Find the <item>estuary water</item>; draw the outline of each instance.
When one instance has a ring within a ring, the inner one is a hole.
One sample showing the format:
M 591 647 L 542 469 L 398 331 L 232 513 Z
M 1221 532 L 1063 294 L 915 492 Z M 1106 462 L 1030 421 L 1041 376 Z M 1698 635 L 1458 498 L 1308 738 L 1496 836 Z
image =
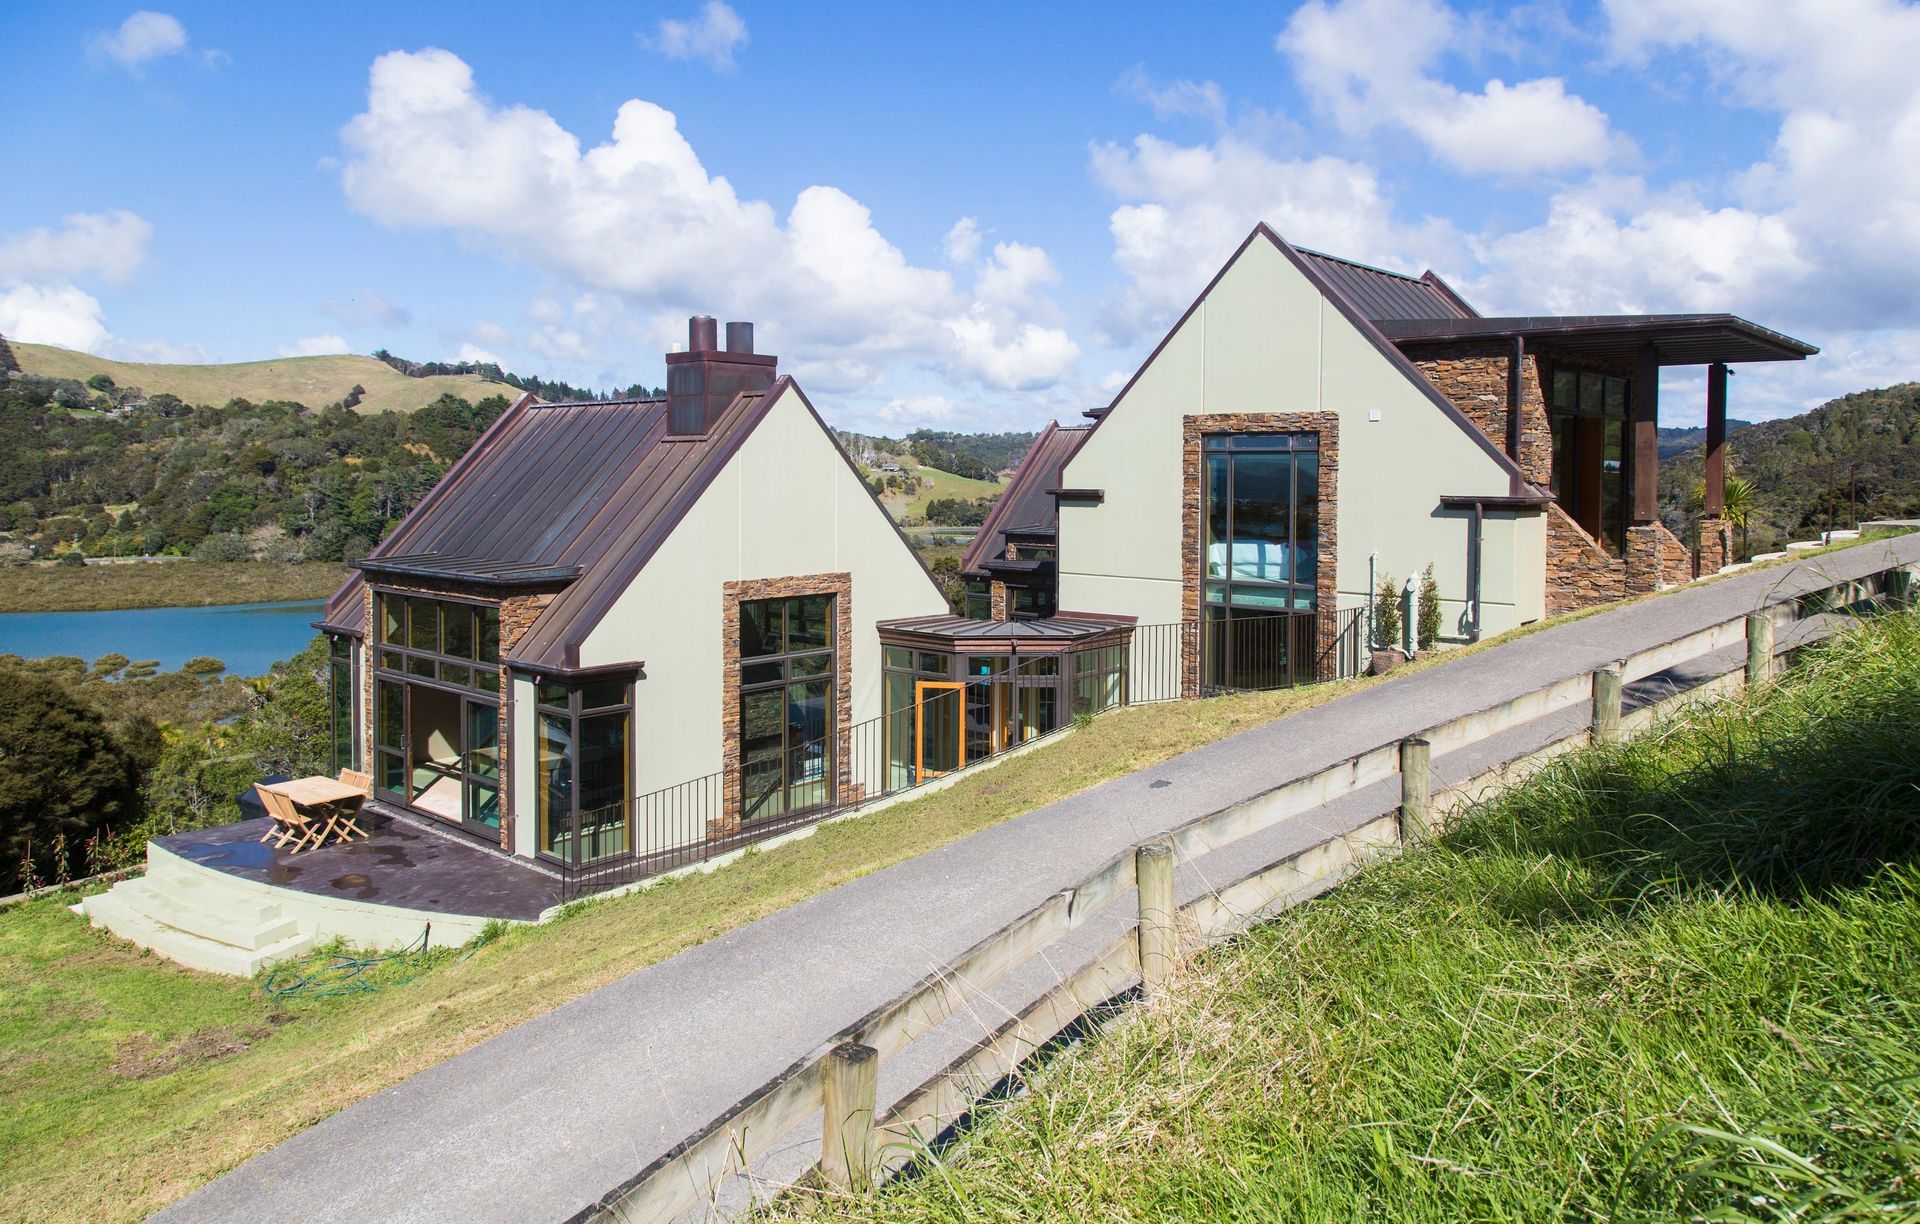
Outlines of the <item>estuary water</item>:
M 298 653 L 315 634 L 310 624 L 322 616 L 324 601 L 297 601 L 209 607 L 181 607 L 108 611 L 0 613 L 0 652 L 32 657 L 74 655 L 88 662 L 115 651 L 134 661 L 157 660 L 161 671 L 173 671 L 190 658 L 208 656 L 222 660 L 232 676 L 263 675 L 273 663 Z

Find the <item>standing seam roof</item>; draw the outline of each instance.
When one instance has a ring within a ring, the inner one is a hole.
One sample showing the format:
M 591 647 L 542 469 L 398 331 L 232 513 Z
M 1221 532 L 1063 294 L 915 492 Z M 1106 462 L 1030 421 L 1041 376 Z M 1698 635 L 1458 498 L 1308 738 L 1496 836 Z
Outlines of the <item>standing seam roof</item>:
M 1371 320 L 1403 319 L 1466 318 L 1474 317 L 1464 304 L 1437 285 L 1432 279 L 1407 276 L 1316 251 L 1295 247 L 1297 253 L 1312 264 L 1359 310 Z
M 964 555 L 962 562 L 962 572 L 979 576 L 986 560 L 1004 556 L 1008 532 L 1036 528 L 1057 530 L 1058 506 L 1050 491 L 1059 487 L 1061 471 L 1092 430 L 1092 426 L 1063 427 L 1051 421 L 1029 450 Z

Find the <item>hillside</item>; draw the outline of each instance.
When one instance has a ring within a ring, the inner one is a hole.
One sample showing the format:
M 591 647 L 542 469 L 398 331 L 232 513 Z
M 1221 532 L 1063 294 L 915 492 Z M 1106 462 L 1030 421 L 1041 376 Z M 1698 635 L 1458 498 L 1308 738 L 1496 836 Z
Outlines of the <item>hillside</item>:
M 369 356 L 353 355 L 298 357 L 228 364 L 156 364 L 119 362 L 53 346 L 14 342 L 10 345 L 24 373 L 83 381 L 103 372 L 121 387 L 137 387 L 149 394 L 171 394 L 190 404 L 222 405 L 237 397 L 255 402 L 289 401 L 317 409 L 344 400 L 357 384 L 365 393 L 356 407 L 360 413 L 411 412 L 450 392 L 472 403 L 495 394 L 515 395 L 512 389 L 474 375 L 446 375 L 412 378 Z
M 1756 503 L 1750 533 L 1751 551 L 1766 551 L 1832 526 L 1846 528 L 1864 519 L 1910 517 L 1920 513 L 1920 382 L 1845 395 L 1801 416 L 1754 424 L 1729 437 L 1730 471 L 1753 483 Z M 1686 523 L 1688 498 L 1702 477 L 1703 447 L 1695 446 L 1661 464 L 1662 511 L 1670 524 Z

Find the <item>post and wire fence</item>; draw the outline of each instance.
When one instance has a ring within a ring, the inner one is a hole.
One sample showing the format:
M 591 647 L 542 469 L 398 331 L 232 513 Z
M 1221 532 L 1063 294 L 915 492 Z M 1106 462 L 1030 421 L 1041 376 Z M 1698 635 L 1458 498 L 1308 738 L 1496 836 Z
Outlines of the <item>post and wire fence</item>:
M 784 727 L 741 727 L 741 743 L 777 742 L 780 748 L 762 755 L 746 748 L 738 765 L 566 818 L 555 818 L 542 859 L 559 872 L 565 900 L 613 889 L 708 860 L 930 783 L 1075 726 L 1075 721 L 1113 708 L 1334 681 L 1359 675 L 1366 652 L 1367 609 L 1358 607 L 1133 626 L 1117 641 L 1111 633 L 1090 644 L 991 652 L 969 648 L 958 652 L 961 677 L 925 699 L 900 705 L 834 733 L 829 710 L 790 702 Z M 943 657 L 922 646 L 914 657 Z M 556 799 L 552 810 L 564 813 L 571 805 Z

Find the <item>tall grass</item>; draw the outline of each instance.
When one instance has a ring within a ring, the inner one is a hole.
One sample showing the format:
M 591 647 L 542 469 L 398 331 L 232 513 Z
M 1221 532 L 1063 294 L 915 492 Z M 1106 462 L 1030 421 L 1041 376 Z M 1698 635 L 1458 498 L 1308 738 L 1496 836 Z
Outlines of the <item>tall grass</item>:
M 1920 1219 L 1920 620 L 1906 613 L 1869 623 L 1812 654 L 1789 676 L 1625 744 L 1569 754 L 1520 788 L 1482 804 L 1433 847 L 1375 867 L 1342 889 L 1199 959 L 1165 999 L 1133 1009 L 1105 1033 L 1035 1072 L 1025 1094 L 990 1108 L 964 1144 L 866 1202 L 790 1201 L 783 1209 L 865 1219 L 1497 1220 L 1674 1219 Z

